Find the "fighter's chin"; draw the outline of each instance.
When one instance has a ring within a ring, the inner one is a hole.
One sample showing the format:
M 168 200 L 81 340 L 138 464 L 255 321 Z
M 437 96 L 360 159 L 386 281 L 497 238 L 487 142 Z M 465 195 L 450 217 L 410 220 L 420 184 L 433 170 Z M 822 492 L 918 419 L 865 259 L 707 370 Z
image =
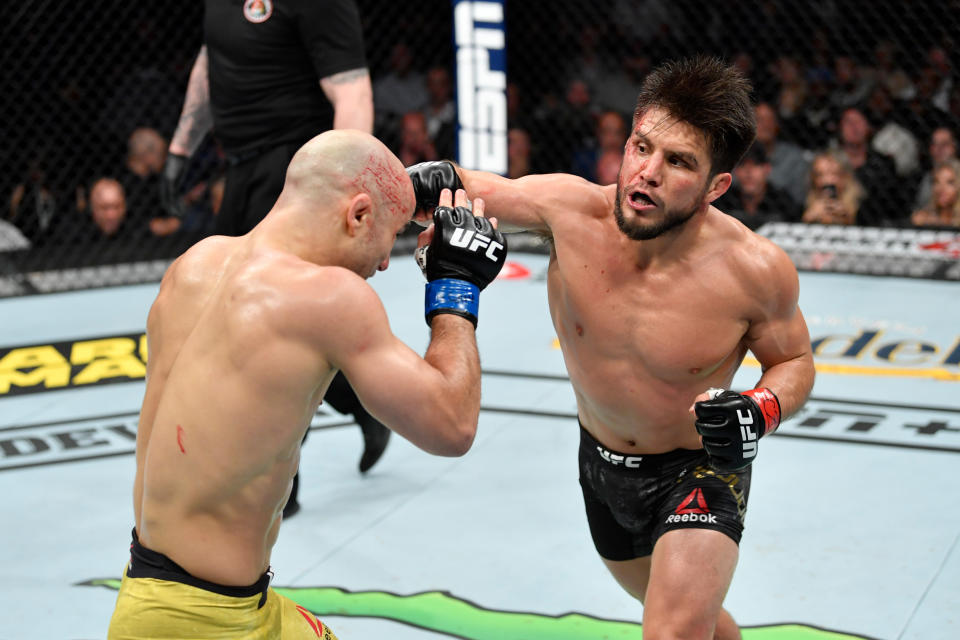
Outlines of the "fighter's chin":
M 618 207 L 615 211 L 616 222 L 621 232 L 628 237 L 634 240 L 648 240 L 656 237 L 663 232 L 663 225 L 655 223 L 645 224 L 640 222 L 636 214 L 631 211 L 629 217 Z
M 626 217 L 621 209 L 617 208 L 615 212 L 618 227 L 625 235 L 634 240 L 650 240 L 661 236 L 671 231 L 681 229 L 692 217 L 696 213 L 696 209 L 685 213 L 667 212 L 660 218 L 648 224 L 641 224 L 637 215 Z

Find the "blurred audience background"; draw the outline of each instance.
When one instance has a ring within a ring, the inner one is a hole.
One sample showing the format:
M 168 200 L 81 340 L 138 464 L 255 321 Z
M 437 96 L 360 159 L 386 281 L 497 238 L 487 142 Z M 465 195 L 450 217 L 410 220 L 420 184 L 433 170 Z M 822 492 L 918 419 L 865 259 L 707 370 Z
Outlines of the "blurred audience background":
M 699 53 L 718 55 L 736 64 L 753 81 L 758 127 L 757 142 L 734 173 L 734 188 L 716 204 L 754 229 L 770 220 L 885 227 L 957 228 L 957 133 L 960 120 L 959 15 L 955 3 L 932 0 L 849 3 L 754 0 L 730 3 L 605 0 L 592 3 L 530 1 L 505 4 L 509 176 L 562 170 L 605 184 L 615 182 L 639 87 L 647 71 L 663 60 Z M 104 0 L 96 5 L 37 0 L 15 7 L 3 28 L 5 143 L 0 151 L 0 220 L 30 244 L 34 266 L 173 256 L 209 232 L 222 185 L 223 154 L 211 141 L 192 159 L 181 195 L 188 215 L 171 220 L 158 209 L 156 184 L 195 52 L 202 41 L 202 4 L 181 0 L 158 4 Z M 448 0 L 424 0 L 415 12 L 381 0 L 359 0 L 374 88 L 375 132 L 406 164 L 456 156 L 456 84 L 451 7 Z

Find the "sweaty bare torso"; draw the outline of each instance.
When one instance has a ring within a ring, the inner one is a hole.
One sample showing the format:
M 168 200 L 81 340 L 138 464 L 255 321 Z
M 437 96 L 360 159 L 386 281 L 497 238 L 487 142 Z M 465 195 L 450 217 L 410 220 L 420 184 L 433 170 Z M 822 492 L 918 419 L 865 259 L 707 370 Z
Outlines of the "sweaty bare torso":
M 751 301 L 735 276 L 738 247 L 725 236 L 712 243 L 699 243 L 696 251 L 679 260 L 638 266 L 636 244 L 620 232 L 611 211 L 609 217 L 553 224 L 553 249 L 548 270 L 548 293 L 551 313 L 575 393 L 581 420 L 594 437 L 612 449 L 629 453 L 660 453 L 679 448 L 698 449 L 700 445 L 689 409 L 695 397 L 710 387 L 728 387 L 747 350 L 745 344 Z
M 276 252 L 255 250 L 246 239 L 211 238 L 195 246 L 170 269 L 151 312 L 148 328 L 150 350 L 147 387 L 138 433 L 137 472 L 134 497 L 138 535 L 145 546 L 169 556 L 194 576 L 224 585 L 246 585 L 255 582 L 267 568 L 293 475 L 298 467 L 300 442 L 334 372 L 314 350 L 305 347 L 286 322 L 296 311 L 296 300 L 283 293 L 305 268 L 303 263 Z

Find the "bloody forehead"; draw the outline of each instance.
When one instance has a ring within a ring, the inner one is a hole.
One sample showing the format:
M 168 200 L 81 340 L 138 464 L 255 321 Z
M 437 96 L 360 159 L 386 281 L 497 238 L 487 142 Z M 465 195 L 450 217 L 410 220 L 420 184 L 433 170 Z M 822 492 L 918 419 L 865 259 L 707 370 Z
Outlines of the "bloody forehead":
M 371 153 L 367 159 L 364 168 L 354 180 L 353 185 L 359 190 L 369 193 L 379 193 L 381 198 L 388 203 L 390 208 L 394 210 L 397 215 L 406 212 L 408 208 L 404 204 L 405 187 L 411 183 L 405 173 L 396 171 L 387 164 L 381 156 Z

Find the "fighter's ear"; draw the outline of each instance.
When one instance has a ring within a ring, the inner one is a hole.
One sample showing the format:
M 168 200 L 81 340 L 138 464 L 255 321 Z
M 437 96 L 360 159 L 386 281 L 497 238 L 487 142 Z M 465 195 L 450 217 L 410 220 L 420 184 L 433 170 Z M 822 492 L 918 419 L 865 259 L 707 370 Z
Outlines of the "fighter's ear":
M 372 222 L 373 204 L 371 197 L 366 193 L 358 193 L 349 200 L 346 215 L 346 228 L 349 235 L 355 235 L 362 230 L 365 225 Z
M 732 176 L 729 172 L 717 173 L 712 179 L 711 177 L 710 185 L 705 197 L 707 202 L 712 202 L 724 194 L 728 190 L 732 183 Z

